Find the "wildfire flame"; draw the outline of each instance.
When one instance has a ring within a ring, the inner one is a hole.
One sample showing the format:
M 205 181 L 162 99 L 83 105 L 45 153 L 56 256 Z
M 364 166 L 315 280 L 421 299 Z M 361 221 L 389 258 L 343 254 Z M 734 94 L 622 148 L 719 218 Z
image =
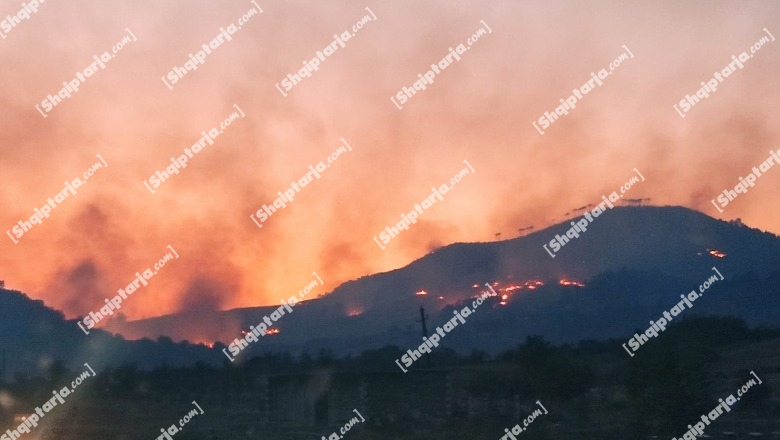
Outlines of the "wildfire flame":
M 569 286 L 584 287 L 586 286 L 582 283 L 574 280 L 562 279 L 558 283 L 563 286 Z
M 424 290 L 421 290 L 415 293 L 415 294 L 419 296 L 422 296 L 427 295 L 428 292 Z
M 726 253 L 713 249 L 708 249 L 707 252 L 711 255 L 717 258 L 722 259 L 726 257 L 727 255 Z
M 534 290 L 539 287 L 543 286 L 544 284 L 542 281 L 538 280 L 529 280 L 524 283 L 525 287 L 530 290 Z
M 280 332 L 281 331 L 277 328 L 274 328 L 267 330 L 266 334 L 273 335 L 279 334 Z
M 349 310 L 346 315 L 351 317 L 354 316 L 358 316 L 362 314 L 364 310 L 360 310 L 356 309 L 354 310 Z

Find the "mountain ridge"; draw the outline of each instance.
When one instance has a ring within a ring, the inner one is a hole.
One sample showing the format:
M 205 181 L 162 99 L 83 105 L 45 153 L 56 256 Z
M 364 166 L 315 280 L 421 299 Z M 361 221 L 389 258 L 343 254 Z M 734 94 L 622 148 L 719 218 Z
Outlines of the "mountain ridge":
M 688 315 L 728 315 L 742 318 L 752 325 L 780 325 L 780 237 L 747 227 L 736 221 L 726 222 L 683 207 L 628 207 L 614 209 L 599 216 L 579 238 L 573 239 L 552 259 L 542 246 L 569 228 L 569 220 L 525 236 L 498 242 L 455 243 L 439 248 L 397 269 L 344 282 L 325 296 L 299 303 L 273 326 L 281 333 L 266 336 L 250 346 L 242 357 L 265 351 L 313 352 L 326 347 L 341 355 L 391 345 L 410 348 L 420 344 L 419 319 L 421 306 L 429 316 L 430 330 L 452 317 L 452 311 L 468 305 L 489 283 L 501 296 L 492 298 L 441 344 L 460 351 L 481 350 L 493 352 L 513 347 L 526 336 L 538 334 L 557 342 L 625 337 L 640 329 L 711 275 L 714 266 L 726 277 Z M 223 311 L 199 311 L 131 321 L 109 320 L 107 326 L 84 335 L 73 320 L 20 292 L 0 288 L 0 329 L 5 347 L 16 353 L 13 364 L 17 369 L 42 368 L 59 358 L 79 363 L 81 358 L 99 356 L 94 367 L 127 361 L 137 362 L 141 368 L 204 362 L 215 365 L 225 361 L 219 351 L 251 326 L 257 324 L 279 306 L 244 307 Z

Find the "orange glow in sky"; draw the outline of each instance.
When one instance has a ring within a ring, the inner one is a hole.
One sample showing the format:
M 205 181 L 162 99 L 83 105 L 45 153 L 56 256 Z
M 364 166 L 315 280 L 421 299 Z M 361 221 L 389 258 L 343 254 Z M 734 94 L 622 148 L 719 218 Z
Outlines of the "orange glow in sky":
M 401 267 L 439 247 L 454 242 L 492 241 L 496 231 L 508 240 L 532 224 L 535 232 L 564 219 L 563 214 L 617 190 L 638 167 L 647 180 L 631 189 L 631 198 L 650 198 L 655 205 L 683 205 L 726 220 L 739 217 L 751 227 L 780 233 L 780 204 L 775 202 L 780 171 L 770 171 L 719 213 L 710 201 L 779 147 L 776 75 L 780 64 L 780 42 L 769 43 L 714 94 L 681 119 L 671 106 L 763 35 L 763 28 L 780 21 L 776 3 L 751 3 L 753 12 L 734 20 L 733 4 L 714 0 L 704 12 L 700 5 L 675 2 L 658 9 L 654 3 L 614 2 L 609 14 L 597 14 L 589 2 L 397 2 L 369 4 L 376 17 L 284 97 L 275 86 L 366 14 L 363 4 L 306 1 L 262 4 L 263 10 L 170 89 L 160 79 L 252 6 L 249 1 L 217 2 L 201 0 L 124 3 L 85 0 L 77 5 L 49 1 L 0 41 L 1 78 L 6 87 L 0 108 L 0 227 L 9 231 L 96 162 L 99 153 L 108 163 L 15 243 L 7 236 L 0 240 L 0 279 L 74 318 L 97 309 L 173 247 L 181 257 L 171 261 L 121 307 L 129 320 L 193 310 L 217 310 L 271 304 L 296 293 L 317 271 L 326 281 L 322 294 L 348 280 Z M 464 158 L 476 169 L 382 251 L 371 238 L 463 167 Z M 623 51 L 624 44 L 635 54 L 542 136 L 531 124 Z M 388 99 L 482 26 L 482 19 L 493 29 L 400 110 Z M 338 148 L 344 137 L 352 147 L 259 228 L 249 217 Z M 235 110 L 234 103 L 245 113 L 152 194 L 143 183 Z M 128 34 L 127 28 L 137 37 L 44 118 L 34 107 Z M 0 17 L 19 6 L 7 3 Z M 688 20 L 705 12 L 707 20 Z

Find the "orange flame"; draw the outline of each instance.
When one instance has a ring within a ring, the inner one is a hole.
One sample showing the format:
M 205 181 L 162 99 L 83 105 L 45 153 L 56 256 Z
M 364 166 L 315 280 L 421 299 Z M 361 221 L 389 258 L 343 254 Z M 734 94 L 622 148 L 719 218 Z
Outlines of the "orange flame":
M 574 280 L 562 279 L 558 283 L 563 286 L 569 286 L 584 287 L 586 286 L 582 283 Z
M 529 280 L 524 283 L 525 287 L 530 290 L 534 290 L 539 287 L 544 285 L 543 281 L 537 280 Z
M 422 296 L 427 295 L 427 291 L 423 290 L 421 290 L 415 293 L 415 294 L 419 296 Z
M 708 249 L 707 252 L 711 255 L 717 258 L 722 259 L 726 257 L 727 255 L 726 253 L 713 249 Z

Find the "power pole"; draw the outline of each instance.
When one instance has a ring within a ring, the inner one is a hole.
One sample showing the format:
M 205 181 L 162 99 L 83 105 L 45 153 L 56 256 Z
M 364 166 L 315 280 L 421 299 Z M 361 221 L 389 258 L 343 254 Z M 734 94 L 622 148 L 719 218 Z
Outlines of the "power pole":
M 428 335 L 427 336 L 426 320 L 429 316 L 425 315 L 424 309 L 421 305 L 420 310 L 421 319 L 417 322 L 422 322 L 422 327 L 423 335 L 426 339 Z M 426 356 L 427 362 L 426 360 L 427 365 L 428 369 L 429 367 L 430 369 L 431 365 L 430 353 L 427 353 Z

